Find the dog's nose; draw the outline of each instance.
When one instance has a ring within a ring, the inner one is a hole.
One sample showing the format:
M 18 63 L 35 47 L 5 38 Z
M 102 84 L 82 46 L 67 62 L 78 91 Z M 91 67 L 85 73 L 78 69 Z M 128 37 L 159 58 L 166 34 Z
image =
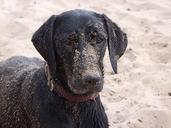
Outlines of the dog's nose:
M 99 83 L 101 79 L 101 77 L 96 75 L 88 75 L 84 77 L 84 81 L 86 85 L 95 85 Z

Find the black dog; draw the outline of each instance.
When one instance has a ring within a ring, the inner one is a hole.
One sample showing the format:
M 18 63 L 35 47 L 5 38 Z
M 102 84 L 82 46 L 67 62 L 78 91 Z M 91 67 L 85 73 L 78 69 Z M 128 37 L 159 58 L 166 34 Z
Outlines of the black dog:
M 117 73 L 117 61 L 123 54 L 127 45 L 127 41 L 126 34 L 121 31 L 119 27 L 104 15 L 89 11 L 81 10 L 73 10 L 61 14 L 51 16 L 36 32 L 33 36 L 32 41 L 35 47 L 45 60 L 46 60 L 47 64 L 45 62 L 35 58 L 17 57 L 12 58 L 0 63 L 0 127 L 3 128 L 76 128 L 108 128 L 108 120 L 101 102 L 99 94 L 103 87 L 103 63 L 102 63 L 106 47 L 108 44 L 110 59 L 114 72 Z

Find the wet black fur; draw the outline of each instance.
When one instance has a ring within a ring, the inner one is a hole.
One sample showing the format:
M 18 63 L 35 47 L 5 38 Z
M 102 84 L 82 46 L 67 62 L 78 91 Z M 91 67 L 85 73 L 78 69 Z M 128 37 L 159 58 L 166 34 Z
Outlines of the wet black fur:
M 96 98 L 96 101 L 90 101 L 79 103 L 72 103 L 59 96 L 55 93 L 50 91 L 47 85 L 47 81 L 44 70 L 44 62 L 36 58 L 17 57 L 13 57 L 3 62 L 0 63 L 0 97 L 0 128 L 61 128 L 108 128 L 108 123 L 107 118 L 100 100 L 100 97 Z
M 93 101 L 89 101 L 77 103 L 70 102 L 63 98 L 58 96 L 55 92 L 50 91 L 47 85 L 47 79 L 45 75 L 44 68 L 44 64 L 45 62 L 36 58 L 14 57 L 0 63 L 0 128 L 67 128 L 109 128 L 108 120 L 101 102 L 100 97 L 98 97 Z M 53 51 L 58 51 L 58 45 L 55 47 L 53 41 L 58 40 L 57 36 L 59 32 L 64 32 L 67 26 L 61 27 L 58 31 L 54 30 L 58 25 L 56 24 L 58 19 L 68 18 L 70 14 L 67 12 L 65 16 L 60 15 L 58 16 L 52 16 L 34 35 L 32 40 L 36 48 L 46 61 L 50 67 L 51 73 L 54 79 L 63 84 L 66 84 L 65 69 L 63 64 L 68 62 L 63 62 L 61 58 L 67 57 Z M 100 60 L 102 61 L 105 52 L 105 48 L 108 43 L 109 50 L 111 63 L 113 68 L 116 73 L 117 71 L 117 61 L 115 56 L 121 57 L 125 50 L 127 45 L 127 41 L 126 34 L 121 31 L 119 27 L 110 20 L 107 16 L 83 10 L 75 10 L 75 12 L 83 13 L 87 13 L 94 18 L 94 17 L 102 23 L 105 29 L 101 30 L 108 36 L 104 38 L 106 45 L 99 46 L 102 52 L 100 55 Z M 103 66 L 101 61 L 100 63 L 101 65 L 101 70 L 103 70 Z M 66 58 L 69 63 L 70 58 Z M 78 22 L 84 22 L 84 18 L 83 20 Z

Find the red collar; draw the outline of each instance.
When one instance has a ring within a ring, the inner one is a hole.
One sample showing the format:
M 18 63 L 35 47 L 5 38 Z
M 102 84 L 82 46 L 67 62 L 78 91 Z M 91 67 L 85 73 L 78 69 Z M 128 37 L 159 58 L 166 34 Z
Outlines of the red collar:
M 45 65 L 45 73 L 48 81 L 48 85 L 51 91 L 53 91 L 59 95 L 59 96 L 64 98 L 68 100 L 68 101 L 75 102 L 82 102 L 90 100 L 95 100 L 95 98 L 99 96 L 99 93 L 95 93 L 87 95 L 75 95 L 67 91 L 61 86 L 56 83 L 52 78 L 50 74 L 48 65 L 46 63 Z

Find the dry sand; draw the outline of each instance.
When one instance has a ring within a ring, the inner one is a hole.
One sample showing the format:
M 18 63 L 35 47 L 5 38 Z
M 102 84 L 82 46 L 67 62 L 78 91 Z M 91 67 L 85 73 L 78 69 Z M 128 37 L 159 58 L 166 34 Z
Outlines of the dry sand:
M 71 0 L 73 1 L 65 0 L 0 0 L 0 42 L 0 60 L 16 55 L 35 56 L 41 57 L 39 55 L 33 47 L 30 40 L 33 33 L 51 14 L 58 14 L 64 11 L 77 8 L 93 10 L 107 15 L 123 29 L 128 34 L 129 44 L 125 55 L 119 60 L 118 65 L 119 71 L 117 75 L 113 75 L 107 53 L 104 61 L 105 65 L 105 86 L 103 92 L 101 93 L 102 99 L 110 121 L 110 128 L 171 128 L 171 96 L 168 95 L 171 93 L 171 0 Z

